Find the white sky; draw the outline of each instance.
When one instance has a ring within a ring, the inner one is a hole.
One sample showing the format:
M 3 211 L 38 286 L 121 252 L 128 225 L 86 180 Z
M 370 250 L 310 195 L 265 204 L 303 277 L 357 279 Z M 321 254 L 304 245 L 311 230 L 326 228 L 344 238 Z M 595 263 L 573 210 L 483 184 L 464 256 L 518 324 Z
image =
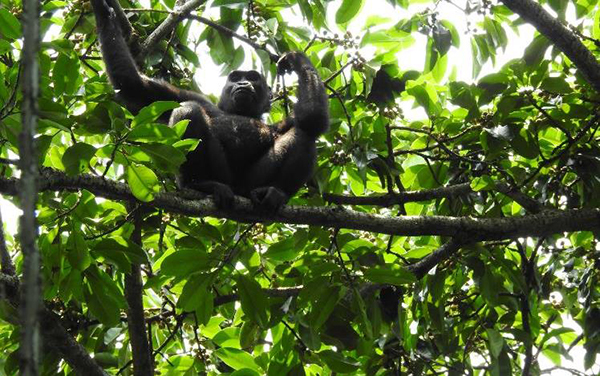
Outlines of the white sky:
M 439 19 L 446 19 L 453 23 L 461 37 L 461 45 L 459 50 L 453 47 L 449 50 L 447 74 L 456 66 L 458 74 L 457 80 L 468 82 L 473 82 L 471 51 L 469 37 L 466 33 L 466 19 L 464 13 L 453 6 L 442 0 L 437 8 L 440 15 Z M 367 0 L 358 17 L 351 22 L 349 29 L 353 35 L 363 36 L 363 26 L 368 17 L 375 15 L 391 18 L 391 23 L 387 26 L 392 25 L 400 19 L 405 18 L 414 13 L 414 9 L 424 9 L 432 4 L 427 4 L 410 8 L 410 13 L 400 8 L 394 8 L 384 0 Z M 490 61 L 484 65 L 479 77 L 495 72 L 505 63 L 512 59 L 522 57 L 524 49 L 532 41 L 534 29 L 529 24 L 519 28 L 519 36 L 515 35 L 511 29 L 505 28 L 509 41 L 506 51 L 498 51 L 496 67 Z M 213 64 L 208 55 L 208 48 L 203 44 L 199 49 L 199 55 L 206 57 L 201 62 L 201 67 L 195 74 L 195 79 L 204 93 L 218 95 L 226 79 L 219 76 L 221 69 Z M 401 69 L 422 71 L 424 66 L 426 37 L 415 33 L 416 43 L 398 54 L 398 61 Z M 12 234 L 16 233 L 18 218 L 20 210 L 4 198 L 0 198 L 0 206 L 7 231 Z M 583 370 L 583 350 L 580 346 L 570 353 L 576 357 L 571 363 L 564 358 L 563 366 Z M 335 20 L 335 12 L 342 1 L 337 1 L 329 5 L 328 12 L 329 19 L 328 23 L 333 32 L 344 33 L 336 28 Z M 306 26 L 299 13 L 295 14 L 291 11 L 286 11 L 285 20 L 295 26 Z M 411 109 L 411 106 L 403 106 L 406 116 L 415 120 L 425 118 L 424 112 L 419 109 Z M 218 20 L 218 9 L 211 9 L 203 15 Z M 567 326 L 574 328 L 577 332 L 581 332 L 581 328 L 571 319 L 567 318 Z M 466 0 L 453 0 L 461 9 L 466 7 Z M 553 365 L 547 360 L 542 359 L 542 368 L 548 368 Z M 563 371 L 553 371 L 550 375 L 557 376 L 568 375 Z M 197 23 L 192 27 L 198 27 L 197 33 L 201 33 L 205 26 Z M 248 59 L 241 69 L 249 69 L 251 63 Z M 571 8 L 568 19 L 574 20 L 574 12 Z M 471 21 L 473 27 L 478 19 L 474 17 Z M 368 60 L 370 56 L 361 50 L 364 57 Z M 148 0 L 139 1 L 147 6 Z M 599 372 L 599 368 L 595 366 L 595 373 Z M 236 45 L 241 44 L 236 39 Z

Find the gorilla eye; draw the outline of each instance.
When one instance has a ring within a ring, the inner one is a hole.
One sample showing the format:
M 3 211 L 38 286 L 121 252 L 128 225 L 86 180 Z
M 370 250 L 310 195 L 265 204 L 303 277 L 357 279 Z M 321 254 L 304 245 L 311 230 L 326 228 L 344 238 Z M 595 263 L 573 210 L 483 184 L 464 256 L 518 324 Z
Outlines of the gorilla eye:
M 228 77 L 228 80 L 232 82 L 235 82 L 239 81 L 242 77 L 242 73 L 238 71 L 233 71 L 235 72 L 230 73 Z
M 260 81 L 262 76 L 259 72 L 252 70 L 247 72 L 246 77 L 249 81 Z

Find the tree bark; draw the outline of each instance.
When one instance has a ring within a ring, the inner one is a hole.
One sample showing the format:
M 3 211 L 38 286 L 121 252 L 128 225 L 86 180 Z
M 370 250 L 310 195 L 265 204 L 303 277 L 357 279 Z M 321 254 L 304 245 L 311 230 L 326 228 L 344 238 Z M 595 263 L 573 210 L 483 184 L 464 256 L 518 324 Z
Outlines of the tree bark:
M 33 376 L 39 374 L 40 350 L 40 314 L 42 306 L 40 270 L 40 258 L 36 243 L 37 239 L 37 227 L 35 211 L 37 198 L 36 182 L 38 173 L 34 139 L 38 117 L 39 69 L 37 58 L 40 42 L 39 7 L 41 2 L 34 0 L 23 0 L 23 28 L 24 40 L 21 61 L 22 71 L 22 131 L 19 138 L 19 144 L 21 176 L 20 188 L 21 208 L 23 212 L 20 229 L 20 239 L 24 259 L 23 264 L 23 279 L 21 289 L 20 317 L 21 321 L 20 366 L 20 375 Z
M 143 287 L 141 269 L 139 264 L 131 264 L 131 273 L 125 275 L 125 295 L 128 305 L 128 312 L 127 317 L 129 334 L 132 352 L 133 366 L 135 376 L 150 376 L 154 374 L 153 360 L 149 344 L 149 334 L 146 330 L 146 324 L 143 305 Z M 134 214 L 134 230 L 130 239 L 137 245 L 142 246 L 141 217 L 138 209 Z
M 219 209 L 210 198 L 196 199 L 204 196 L 197 192 L 183 191 L 174 193 L 167 192 L 157 193 L 154 201 L 145 205 L 163 209 L 168 212 L 198 217 L 210 216 L 218 218 L 225 218 L 247 223 L 276 221 L 283 223 L 322 226 L 333 228 L 343 228 L 403 236 L 418 236 L 431 235 L 456 237 L 468 243 L 489 240 L 512 239 L 525 236 L 545 236 L 559 233 L 579 231 L 595 231 L 600 225 L 600 209 L 546 210 L 538 214 L 522 216 L 495 218 L 460 217 L 440 216 L 410 216 L 394 217 L 376 214 L 369 214 L 340 207 L 314 207 L 284 206 L 277 213 L 270 215 L 256 211 L 249 199 L 236 196 L 234 208 L 229 210 Z M 124 201 L 136 201 L 126 184 L 84 174 L 74 177 L 70 177 L 61 172 L 46 170 L 38 183 L 41 191 L 86 190 L 100 197 Z M 0 178 L 0 193 L 16 195 L 18 191 L 15 178 Z
M 547 38 L 566 55 L 577 67 L 588 82 L 596 91 L 600 92 L 600 65 L 591 52 L 585 46 L 577 36 L 566 27 L 558 20 L 551 16 L 541 5 L 534 1 L 530 0 L 501 0 L 503 4 L 526 21 L 531 24 L 543 35 Z

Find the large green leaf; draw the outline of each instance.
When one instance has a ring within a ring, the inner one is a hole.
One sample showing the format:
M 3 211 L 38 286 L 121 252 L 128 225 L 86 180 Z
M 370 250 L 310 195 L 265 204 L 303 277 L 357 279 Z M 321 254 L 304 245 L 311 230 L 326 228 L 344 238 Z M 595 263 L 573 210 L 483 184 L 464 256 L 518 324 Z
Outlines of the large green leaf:
M 351 21 L 359 12 L 364 4 L 365 0 L 343 0 L 343 1 L 340 7 L 337 11 L 335 17 L 336 22 L 338 25 L 345 24 Z
M 67 149 L 62 157 L 62 162 L 66 170 L 67 174 L 72 175 L 76 175 L 80 173 L 85 171 L 90 162 L 91 158 L 95 155 L 97 149 L 91 145 L 81 142 L 72 146 Z
M 21 26 L 19 20 L 12 14 L 6 9 L 0 7 L 0 37 L 5 38 L 16 39 L 21 36 Z
M 263 328 L 267 328 L 268 324 L 268 301 L 267 297 L 262 290 L 260 286 L 256 281 L 241 274 L 237 279 L 238 294 L 240 295 L 240 301 L 245 314 L 253 321 Z
M 368 269 L 364 272 L 365 278 L 371 281 L 376 283 L 380 283 L 398 285 L 413 283 L 416 281 L 414 274 L 403 268 L 397 265 L 387 265 L 384 267 L 373 267 Z
M 205 251 L 197 249 L 180 249 L 172 253 L 164 259 L 161 265 L 161 272 L 173 276 L 184 277 L 199 271 L 208 271 L 211 267 L 211 261 Z
M 170 101 L 158 101 L 141 109 L 134 119 L 131 126 L 132 128 L 136 128 L 138 126 L 154 122 L 162 116 L 166 112 L 173 109 L 179 107 L 179 103 Z
M 216 356 L 229 366 L 235 370 L 240 370 L 246 368 L 254 370 L 258 372 L 259 369 L 254 360 L 252 356 L 246 352 L 238 349 L 232 348 L 223 347 L 215 351 Z
M 151 170 L 143 165 L 132 164 L 127 167 L 127 173 L 126 175 L 128 184 L 134 196 L 141 201 L 146 202 L 152 201 L 155 195 L 159 190 L 158 179 L 155 173 Z

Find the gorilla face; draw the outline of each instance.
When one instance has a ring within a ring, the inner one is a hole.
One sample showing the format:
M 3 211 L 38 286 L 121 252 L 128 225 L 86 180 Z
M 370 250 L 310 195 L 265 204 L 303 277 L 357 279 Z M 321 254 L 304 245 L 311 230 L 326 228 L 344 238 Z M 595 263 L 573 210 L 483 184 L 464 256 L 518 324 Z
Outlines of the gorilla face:
M 226 85 L 224 86 L 218 106 L 222 110 L 228 113 L 256 118 L 260 118 L 262 114 L 270 110 L 270 89 L 267 84 L 265 78 L 258 72 L 253 70 L 249 71 L 236 71 L 230 73 L 227 79 Z

